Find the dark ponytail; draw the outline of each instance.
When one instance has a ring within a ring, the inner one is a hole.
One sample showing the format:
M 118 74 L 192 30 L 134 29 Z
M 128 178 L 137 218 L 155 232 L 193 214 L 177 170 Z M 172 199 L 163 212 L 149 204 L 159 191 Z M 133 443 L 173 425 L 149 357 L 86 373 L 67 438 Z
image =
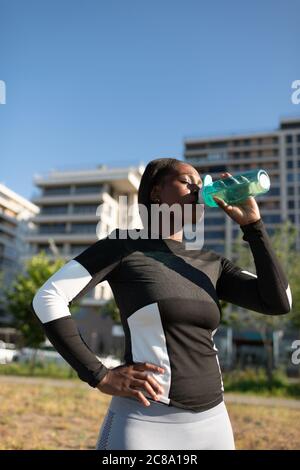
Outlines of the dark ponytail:
M 162 183 L 165 176 L 175 171 L 178 164 L 183 163 L 183 161 L 173 158 L 160 158 L 152 160 L 148 163 L 146 167 L 142 176 L 138 192 L 138 204 L 142 204 L 147 207 L 148 215 L 148 228 L 151 224 L 150 215 L 151 217 L 151 203 L 156 202 L 151 200 L 151 192 L 153 187 Z M 144 221 L 140 210 L 141 219 L 144 224 Z

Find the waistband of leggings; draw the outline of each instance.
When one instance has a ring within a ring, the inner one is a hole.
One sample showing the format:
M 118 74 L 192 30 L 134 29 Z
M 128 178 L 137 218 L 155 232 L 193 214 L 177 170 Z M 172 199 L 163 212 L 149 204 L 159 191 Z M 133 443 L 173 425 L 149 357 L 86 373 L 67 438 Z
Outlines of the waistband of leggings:
M 223 400 L 218 404 L 207 410 L 203 411 L 199 411 L 189 410 L 157 402 L 150 400 L 150 406 L 144 406 L 139 400 L 130 397 L 112 396 L 112 398 L 109 406 L 110 410 L 118 414 L 119 417 L 129 418 L 150 421 L 175 423 L 182 422 L 198 422 L 203 421 L 227 412 L 224 400 Z

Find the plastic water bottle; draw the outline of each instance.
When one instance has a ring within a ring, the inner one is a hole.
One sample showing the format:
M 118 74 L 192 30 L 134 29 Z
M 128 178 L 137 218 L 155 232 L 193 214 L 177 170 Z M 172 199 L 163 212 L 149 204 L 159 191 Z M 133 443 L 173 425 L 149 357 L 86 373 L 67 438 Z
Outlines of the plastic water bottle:
M 266 171 L 262 169 L 258 169 L 239 173 L 228 177 L 217 180 L 213 182 L 211 175 L 205 175 L 203 185 L 198 194 L 198 203 L 206 204 L 211 207 L 218 207 L 218 204 L 214 201 L 213 196 L 216 196 L 224 201 L 228 204 L 236 204 L 246 199 L 251 196 L 255 197 L 265 193 L 270 189 L 270 179 Z

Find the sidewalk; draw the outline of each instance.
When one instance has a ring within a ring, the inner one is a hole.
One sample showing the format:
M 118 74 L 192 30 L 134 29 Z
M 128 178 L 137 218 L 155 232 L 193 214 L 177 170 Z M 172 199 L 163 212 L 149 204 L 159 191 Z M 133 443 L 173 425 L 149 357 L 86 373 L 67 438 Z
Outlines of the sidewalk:
M 239 404 L 276 407 L 284 407 L 294 409 L 300 409 L 300 400 L 284 398 L 268 397 L 253 395 L 229 393 L 225 393 L 225 402 L 229 404 Z M 82 381 L 78 380 L 60 379 L 37 377 L 26 377 L 6 375 L 0 375 L 0 385 L 2 383 L 23 384 L 56 386 L 69 388 L 71 387 L 90 388 L 90 386 Z

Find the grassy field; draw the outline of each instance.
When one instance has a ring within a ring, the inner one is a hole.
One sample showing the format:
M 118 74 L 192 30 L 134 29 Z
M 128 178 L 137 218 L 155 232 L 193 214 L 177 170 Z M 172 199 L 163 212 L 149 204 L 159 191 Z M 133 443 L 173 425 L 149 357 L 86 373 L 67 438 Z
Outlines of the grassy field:
M 48 383 L 15 383 L 7 382 L 2 378 L 0 386 L 0 449 L 94 449 L 100 427 L 111 397 L 83 384 L 64 386 L 52 385 Z M 300 409 L 233 404 L 229 403 L 227 406 L 234 431 L 237 449 L 300 449 Z

